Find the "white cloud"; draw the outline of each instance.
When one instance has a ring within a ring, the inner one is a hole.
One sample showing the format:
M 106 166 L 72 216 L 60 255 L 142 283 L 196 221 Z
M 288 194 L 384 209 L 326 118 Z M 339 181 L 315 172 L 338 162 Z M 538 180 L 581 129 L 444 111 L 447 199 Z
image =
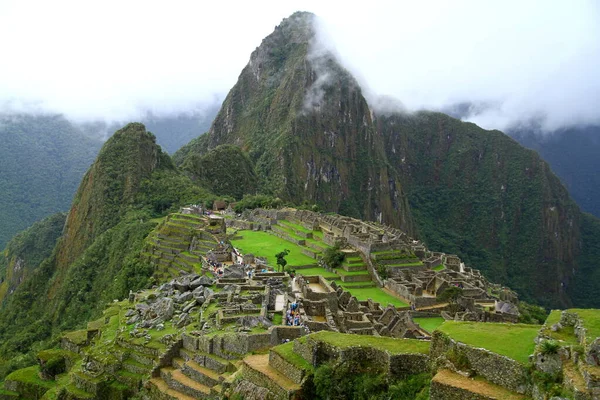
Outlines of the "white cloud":
M 187 110 L 228 91 L 249 59 L 249 55 L 283 18 L 298 10 L 309 10 L 320 16 L 344 63 L 367 88 L 366 92 L 396 97 L 409 109 L 436 108 L 463 101 L 483 102 L 501 105 L 471 119 L 487 128 L 502 128 L 514 121 L 532 116 L 546 116 L 546 127 L 577 123 L 599 122 L 600 97 L 600 13 L 596 2 L 590 1 L 510 1 L 496 2 L 474 1 L 395 1 L 347 2 L 287 1 L 224 2 L 111 0 L 94 2 L 69 0 L 42 1 L 20 0 L 0 0 L 0 47 L 4 56 L 0 68 L 0 104 L 25 105 L 68 114 L 77 119 L 104 117 L 110 119 L 130 118 L 149 108 L 156 113 Z

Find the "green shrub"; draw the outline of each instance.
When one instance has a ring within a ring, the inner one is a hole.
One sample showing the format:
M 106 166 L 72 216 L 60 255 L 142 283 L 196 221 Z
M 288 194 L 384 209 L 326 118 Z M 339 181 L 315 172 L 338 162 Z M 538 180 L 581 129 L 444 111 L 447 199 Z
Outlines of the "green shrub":
M 560 348 L 560 344 L 557 342 L 553 340 L 544 340 L 544 341 L 540 343 L 539 350 L 541 354 L 547 355 L 556 354 Z

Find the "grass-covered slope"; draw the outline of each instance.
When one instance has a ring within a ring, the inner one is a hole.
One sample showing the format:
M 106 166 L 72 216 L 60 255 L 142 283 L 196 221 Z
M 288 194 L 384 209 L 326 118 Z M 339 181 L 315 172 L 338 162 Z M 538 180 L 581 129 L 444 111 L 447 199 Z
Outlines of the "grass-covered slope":
M 9 239 L 18 232 L 28 227 L 33 223 L 54 213 L 67 211 L 81 178 L 94 159 L 101 146 L 101 141 L 88 138 L 75 126 L 60 115 L 0 115 L 0 201 L 0 249 L 4 248 Z
M 129 124 L 109 139 L 83 180 L 66 222 L 64 233 L 49 257 L 42 261 L 4 304 L 0 312 L 0 369 L 2 369 L 1 361 L 17 354 L 30 352 L 38 346 L 46 346 L 54 334 L 66 329 L 73 329 L 97 315 L 107 302 L 125 297 L 130 291 L 147 286 L 152 272 L 149 262 L 140 256 L 145 238 L 157 223 L 153 219 L 185 203 L 198 202 L 211 195 L 197 186 L 177 171 L 166 154 L 155 144 L 154 137 L 140 124 Z

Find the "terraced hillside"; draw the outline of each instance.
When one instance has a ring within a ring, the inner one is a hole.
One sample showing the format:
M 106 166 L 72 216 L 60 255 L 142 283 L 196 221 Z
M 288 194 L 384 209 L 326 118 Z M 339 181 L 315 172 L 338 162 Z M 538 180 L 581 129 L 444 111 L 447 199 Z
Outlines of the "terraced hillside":
M 145 246 L 142 254 L 155 266 L 154 278 L 158 281 L 165 281 L 179 276 L 183 273 L 200 273 L 202 260 L 208 251 L 213 250 L 219 242 L 219 235 L 223 235 L 222 224 L 215 219 L 205 216 L 177 213 L 167 216 L 151 234 L 147 237 Z

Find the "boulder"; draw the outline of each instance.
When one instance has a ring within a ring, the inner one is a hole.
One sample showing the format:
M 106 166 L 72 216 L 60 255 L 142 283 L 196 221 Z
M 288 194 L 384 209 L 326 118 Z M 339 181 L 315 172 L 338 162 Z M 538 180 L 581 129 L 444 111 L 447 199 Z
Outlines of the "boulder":
M 178 318 L 176 322 L 175 321 L 175 326 L 178 328 L 182 328 L 187 325 L 191 323 L 191 319 L 188 313 L 182 313 Z
M 180 294 L 175 296 L 174 300 L 178 303 L 183 303 L 188 301 L 192 299 L 193 297 L 193 293 L 189 291 L 181 293 Z
M 174 304 L 173 299 L 168 297 L 160 299 L 151 307 L 156 314 L 156 316 L 164 321 L 170 320 L 172 318 L 174 311 Z

